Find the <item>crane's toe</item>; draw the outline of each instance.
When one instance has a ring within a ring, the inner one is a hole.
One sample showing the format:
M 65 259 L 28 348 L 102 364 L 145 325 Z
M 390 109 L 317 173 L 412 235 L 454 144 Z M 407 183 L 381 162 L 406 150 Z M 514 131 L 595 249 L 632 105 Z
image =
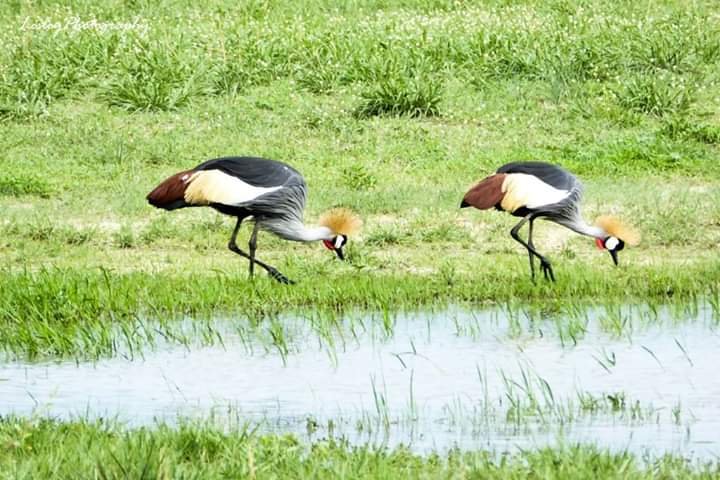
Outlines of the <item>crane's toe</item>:
M 291 285 L 297 283 L 287 277 L 281 273 L 276 269 L 271 267 L 268 270 L 269 275 L 274 279 L 280 283 Z
M 541 268 L 543 272 L 545 279 L 554 282 L 556 281 L 554 275 L 551 265 L 547 260 L 541 259 Z

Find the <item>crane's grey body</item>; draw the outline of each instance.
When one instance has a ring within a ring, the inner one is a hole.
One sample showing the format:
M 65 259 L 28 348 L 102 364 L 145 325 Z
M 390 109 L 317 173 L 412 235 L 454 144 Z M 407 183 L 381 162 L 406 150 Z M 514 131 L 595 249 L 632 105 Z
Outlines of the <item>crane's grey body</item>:
M 227 204 L 214 202 L 209 205 L 223 213 L 243 218 L 252 216 L 259 227 L 270 231 L 285 239 L 302 242 L 303 216 L 307 195 L 306 183 L 301 173 L 280 161 L 251 157 L 225 157 L 208 161 L 195 168 L 196 171 L 216 169 L 253 186 L 267 188 L 282 187 L 241 203 Z
M 515 216 L 524 217 L 531 213 L 535 218 L 544 217 L 552 221 L 561 221 L 578 217 L 579 213 L 578 205 L 581 200 L 583 189 L 581 182 L 569 172 L 553 165 L 539 162 L 514 162 L 501 166 L 496 173 L 509 174 L 520 174 L 531 175 L 552 187 L 558 190 L 568 192 L 567 196 L 558 202 L 545 204 L 535 207 L 523 207 L 510 213 Z
M 516 216 L 524 217 L 531 214 L 533 218 L 545 218 L 550 221 L 560 224 L 578 233 L 596 238 L 607 234 L 602 229 L 588 224 L 583 218 L 580 212 L 580 206 L 584 189 L 582 183 L 570 172 L 554 165 L 540 162 L 513 162 L 499 168 L 497 173 L 520 173 L 532 175 L 556 189 L 568 192 L 567 196 L 558 202 L 546 204 L 535 208 L 525 208 L 511 213 Z
M 228 246 L 234 252 L 250 260 L 250 275 L 252 276 L 255 263 L 266 269 L 275 279 L 284 283 L 291 283 L 289 279 L 272 267 L 255 258 L 256 241 L 259 228 L 267 230 L 285 239 L 297 241 L 328 240 L 335 238 L 333 233 L 328 227 L 307 228 L 303 223 L 303 212 L 306 200 L 307 189 L 303 176 L 289 165 L 273 160 L 254 157 L 224 157 L 206 161 L 191 170 L 180 172 L 168 178 L 152 191 L 147 198 L 152 205 L 168 210 L 197 206 L 209 206 L 225 214 L 237 217 L 237 222 Z M 254 219 L 255 225 L 249 241 L 249 254 L 242 251 L 236 244 L 236 237 L 243 220 L 250 217 Z
M 554 276 L 550 262 L 535 249 L 532 238 L 534 219 L 541 218 L 560 224 L 581 234 L 601 239 L 608 235 L 600 228 L 587 224 L 580 213 L 579 207 L 583 191 L 582 183 L 568 171 L 554 165 L 540 162 L 513 162 L 501 166 L 494 175 L 487 177 L 467 193 L 460 207 L 474 206 L 481 209 L 489 208 L 492 204 L 496 209 L 505 211 L 522 219 L 511 231 L 511 236 L 528 250 L 532 277 L 535 276 L 534 257 L 539 257 L 544 276 L 554 281 Z M 523 241 L 517 233 L 525 223 L 529 223 L 528 242 Z

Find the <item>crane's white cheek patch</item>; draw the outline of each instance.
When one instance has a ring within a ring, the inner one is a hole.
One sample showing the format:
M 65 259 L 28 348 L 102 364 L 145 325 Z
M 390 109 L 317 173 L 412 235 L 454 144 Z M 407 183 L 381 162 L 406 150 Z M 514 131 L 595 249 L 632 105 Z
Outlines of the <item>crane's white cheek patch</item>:
M 613 250 L 618 246 L 619 242 L 615 237 L 610 237 L 605 243 L 606 248 L 609 250 Z
M 342 247 L 343 245 L 344 240 L 343 239 L 341 236 L 337 236 L 335 242 L 335 248 L 337 249 Z

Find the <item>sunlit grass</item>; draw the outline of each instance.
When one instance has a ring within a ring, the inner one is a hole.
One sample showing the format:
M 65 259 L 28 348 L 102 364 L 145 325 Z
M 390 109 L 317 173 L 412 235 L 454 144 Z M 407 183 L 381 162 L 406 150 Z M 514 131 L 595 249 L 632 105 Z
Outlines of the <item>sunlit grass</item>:
M 17 355 L 28 357 L 66 356 L 95 358 L 114 354 L 125 349 L 140 350 L 161 340 L 185 342 L 198 332 L 183 333 L 185 327 L 180 320 L 191 316 L 201 331 L 217 317 L 231 316 L 256 325 L 267 320 L 276 326 L 270 331 L 274 345 L 287 355 L 284 324 L 276 322 L 279 316 L 311 310 L 321 320 L 336 321 L 339 316 L 355 312 L 386 313 L 441 307 L 450 303 L 482 307 L 488 304 L 514 305 L 521 299 L 524 305 L 535 305 L 573 314 L 557 323 L 558 334 L 562 343 L 575 344 L 584 332 L 581 322 L 576 326 L 573 318 L 582 319 L 582 305 L 591 306 L 601 297 L 609 305 L 600 320 L 603 329 L 617 336 L 630 335 L 641 318 L 628 323 L 637 313 L 623 309 L 623 302 L 649 302 L 654 305 L 672 301 L 685 305 L 716 296 L 717 292 L 704 279 L 717 277 L 718 264 L 704 266 L 665 268 L 646 267 L 624 272 L 610 279 L 598 273 L 588 272 L 581 277 L 561 278 L 557 284 L 534 285 L 526 279 L 509 284 L 486 279 L 500 279 L 502 266 L 496 265 L 484 272 L 483 283 L 444 267 L 435 275 L 422 276 L 389 274 L 368 276 L 361 273 L 323 274 L 322 278 L 309 278 L 292 287 L 280 287 L 265 277 L 250 282 L 225 274 L 118 273 L 109 271 L 45 270 L 34 272 L 5 272 L 0 281 L 0 327 L 5 332 L 1 340 L 2 349 Z M 515 327 L 516 335 L 525 327 L 518 323 Z M 321 335 L 324 330 L 322 321 L 316 325 Z M 628 294 L 628 285 L 634 285 L 632 295 Z
M 112 334 L 100 334 L 94 348 L 92 330 L 125 322 L 230 310 L 250 316 L 306 308 L 366 308 L 384 311 L 448 301 L 489 302 L 586 299 L 592 297 L 652 299 L 705 295 L 719 274 L 709 255 L 717 246 L 720 203 L 716 82 L 720 33 L 709 6 L 669 2 L 655 8 L 651 18 L 643 6 L 530 2 L 475 5 L 425 1 L 333 4 L 318 0 L 301 6 L 271 2 L 252 2 L 239 6 L 218 0 L 199 6 L 187 1 L 153 5 L 142 2 L 92 3 L 68 0 L 61 7 L 13 2 L 0 6 L 0 21 L 6 33 L 0 40 L 0 114 L 3 130 L 0 181 L 0 259 L 4 267 L 2 313 L 12 351 L 53 355 L 89 349 L 89 355 L 112 353 Z M 294 245 L 261 233 L 258 254 L 301 283 L 291 291 L 265 281 L 247 282 L 245 264 L 225 249 L 232 221 L 205 209 L 167 213 L 150 208 L 143 197 L 166 175 L 220 155 L 261 155 L 289 162 L 304 173 L 310 189 L 306 219 L 311 223 L 327 208 L 340 205 L 355 209 L 365 221 L 365 231 L 349 243 L 350 261 L 340 265 L 315 246 Z M 514 219 L 495 212 L 459 211 L 458 203 L 467 186 L 506 162 L 531 159 L 558 163 L 574 171 L 586 185 L 585 212 L 589 220 L 602 213 L 616 214 L 637 225 L 643 235 L 643 245 L 622 257 L 622 269 L 612 271 L 587 240 L 542 225 L 536 244 L 551 257 L 561 281 L 555 286 L 530 283 L 523 251 L 507 236 Z M 115 23 L 137 18 L 145 29 L 124 31 L 22 29 L 23 22 L 63 22 L 75 15 Z M 581 322 L 561 328 L 568 343 L 582 335 Z M 110 290 L 115 298 L 106 309 L 99 306 Z M 43 324 L 44 334 L 32 335 L 32 327 Z M 38 289 L 48 298 L 27 296 Z M 87 333 L 77 333 L 80 317 Z
M 396 314 L 456 306 L 472 311 L 499 308 L 503 334 L 512 339 L 555 336 L 564 349 L 575 348 L 597 327 L 606 336 L 627 339 L 646 326 L 662 324 L 666 308 L 674 319 L 694 318 L 701 304 L 716 324 L 720 316 L 720 266 L 715 253 L 720 242 L 719 73 L 720 27 L 712 2 L 488 2 L 477 4 L 439 0 L 333 2 L 123 1 L 64 0 L 60 2 L 1 2 L 0 17 L 0 349 L 9 359 L 100 358 L 119 354 L 132 359 L 159 345 L 218 344 L 225 340 L 217 319 L 232 319 L 233 336 L 288 361 L 301 345 L 300 321 L 333 361 L 346 340 L 368 331 L 382 340 L 394 336 Z M 313 478 L 512 477 L 609 478 L 713 478 L 720 475 L 717 463 L 700 465 L 672 455 L 653 460 L 591 447 L 558 446 L 511 455 L 482 451 L 417 455 L 404 448 L 355 447 L 333 438 L 308 446 L 289 436 L 259 435 L 246 426 L 220 428 L 199 424 L 133 429 L 102 421 L 60 421 L 0 417 L 0 477 L 7 478 Z M 225 249 L 232 222 L 204 208 L 168 213 L 149 208 L 144 195 L 166 175 L 223 155 L 258 155 L 286 161 L 302 171 L 309 185 L 308 222 L 336 204 L 355 209 L 365 221 L 365 230 L 349 242 L 347 263 L 338 262 L 319 246 L 296 245 L 261 233 L 259 255 L 299 283 L 292 287 L 277 285 L 262 274 L 249 282 L 246 264 Z M 573 170 L 586 185 L 584 212 L 589 220 L 604 212 L 621 216 L 641 229 L 643 244 L 622 254 L 619 269 L 589 241 L 553 227 L 539 225 L 535 245 L 553 261 L 558 283 L 530 282 L 525 252 L 507 235 L 515 220 L 497 212 L 459 211 L 458 202 L 469 185 L 505 162 L 542 159 Z M 447 411 L 458 422 L 483 422 L 495 417 L 516 425 L 561 425 L 582 417 L 607 416 L 624 421 L 655 421 L 651 407 L 634 403 L 631 391 L 579 392 L 572 399 L 557 399 L 541 373 L 522 368 L 519 376 L 506 375 L 501 399 L 487 395 L 469 418 L 459 405 Z M 357 428 L 384 428 L 393 422 L 415 424 L 420 414 L 410 386 L 407 413 L 390 412 L 379 378 L 373 385 L 375 409 Z M 24 22 L 64 22 L 74 18 L 112 22 L 140 21 L 146 29 L 124 31 L 20 29 Z M 455 321 L 456 334 L 478 339 L 486 325 Z M 614 351 L 596 351 L 595 362 L 608 371 L 616 368 Z M 681 426 L 689 414 L 679 404 L 661 418 Z M 678 362 L 698 361 L 676 338 Z
M 541 472 L 547 478 L 711 478 L 720 474 L 717 462 L 701 463 L 670 455 L 652 459 L 642 459 L 627 452 L 612 453 L 599 447 L 564 445 L 523 451 L 513 455 L 499 455 L 494 452 L 453 450 L 423 456 L 412 453 L 405 447 L 390 449 L 372 446 L 354 447 L 341 439 L 328 439 L 306 446 L 293 436 L 261 435 L 241 425 L 222 430 L 209 424 L 185 422 L 175 429 L 162 424 L 154 428 L 129 429 L 107 421 L 78 421 L 62 423 L 53 420 L 5 418 L 0 420 L 0 444 L 4 446 L 0 461 L 0 470 L 13 478 L 77 477 L 122 478 L 238 477 L 247 478 L 375 478 L 471 476 L 475 477 L 526 478 Z

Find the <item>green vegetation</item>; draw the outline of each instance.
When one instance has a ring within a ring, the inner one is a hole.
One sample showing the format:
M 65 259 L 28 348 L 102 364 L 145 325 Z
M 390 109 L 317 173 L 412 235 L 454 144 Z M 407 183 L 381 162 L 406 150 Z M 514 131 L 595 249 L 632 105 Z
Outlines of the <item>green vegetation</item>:
M 298 315 L 330 346 L 344 314 L 369 311 L 389 335 L 394 312 L 454 304 L 476 308 L 499 305 L 508 311 L 509 335 L 535 331 L 517 312 L 536 309 L 565 346 L 575 345 L 587 330 L 585 307 L 605 308 L 599 326 L 615 336 L 629 335 L 635 321 L 622 310 L 622 304 L 710 306 L 716 322 L 720 311 L 720 164 L 717 160 L 720 140 L 720 27 L 716 2 L 560 0 L 461 2 L 448 0 L 264 1 L 137 0 L 30 2 L 12 0 L 0 5 L 0 349 L 17 356 L 94 358 L 119 353 L 132 355 L 155 343 L 223 342 L 213 317 L 238 318 L 236 332 L 243 340 L 259 338 L 284 357 L 292 350 L 292 333 L 281 317 Z M 562 446 L 509 456 L 459 450 L 419 457 L 403 448 L 390 451 L 330 440 L 305 447 L 291 437 L 258 435 L 247 430 L 223 431 L 199 424 L 131 430 L 113 424 L 0 418 L 0 478 L 358 477 L 717 478 L 720 468 L 668 457 L 645 463 L 627 453 L 609 453 L 593 447 Z M 309 186 L 308 221 L 332 206 L 348 206 L 362 215 L 366 229 L 348 245 L 349 262 L 341 263 L 319 245 L 290 244 L 262 233 L 257 255 L 300 283 L 288 288 L 263 277 L 248 282 L 246 262 L 226 250 L 233 221 L 205 208 L 166 213 L 147 206 L 144 196 L 167 175 L 223 155 L 257 155 L 287 161 L 304 173 Z M 537 224 L 535 245 L 554 262 L 558 284 L 530 283 L 526 253 L 507 234 L 515 220 L 506 215 L 457 209 L 466 187 L 507 161 L 528 159 L 551 161 L 573 170 L 586 184 L 584 211 L 589 221 L 603 212 L 618 215 L 642 230 L 642 245 L 622 252 L 618 269 L 587 240 L 554 225 Z M 508 382 L 502 413 L 510 420 L 533 416 L 557 423 L 583 412 L 611 412 L 631 418 L 648 414 L 620 393 L 556 401 L 543 379 L 524 376 L 525 382 Z M 597 355 L 597 363 L 611 369 L 615 354 Z M 458 333 L 473 333 L 474 324 L 457 324 Z M 675 340 L 688 363 L 691 355 Z
M 161 339 L 185 344 L 199 337 L 208 342 L 221 341 L 211 322 L 214 317 L 239 316 L 237 331 L 264 329 L 266 319 L 271 321 L 284 314 L 310 315 L 319 334 L 331 337 L 342 314 L 350 314 L 359 309 L 384 315 L 425 307 L 442 307 L 451 299 L 466 306 L 506 304 L 511 311 L 524 308 L 518 302 L 533 304 L 562 318 L 564 313 L 577 320 L 556 327 L 562 342 L 575 342 L 584 330 L 581 306 L 603 306 L 609 313 L 600 321 L 606 331 L 621 337 L 629 325 L 624 313 L 613 306 L 617 302 L 649 303 L 654 306 L 671 301 L 683 307 L 696 305 L 699 295 L 709 299 L 715 316 L 720 319 L 717 285 L 707 285 L 705 279 L 719 277 L 719 264 L 669 267 L 661 269 L 640 266 L 609 273 L 610 268 L 586 269 L 577 261 L 565 260 L 567 268 L 576 267 L 581 273 L 560 277 L 556 284 L 531 284 L 521 258 L 514 262 L 495 263 L 485 269 L 486 282 L 479 284 L 475 278 L 441 267 L 437 274 L 418 277 L 410 274 L 384 275 L 380 281 L 367 275 L 364 269 L 353 271 L 353 266 L 345 266 L 345 272 L 332 274 L 333 281 L 304 282 L 292 287 L 279 288 L 270 278 L 247 283 L 243 272 L 232 274 L 223 272 L 191 274 L 132 272 L 120 273 L 103 270 L 80 271 L 73 269 L 61 269 L 18 272 L 5 271 L 0 279 L 0 318 L 4 331 L 0 341 L 0 348 L 18 355 L 31 357 L 62 356 L 94 358 L 128 350 L 139 351 Z M 178 320 L 189 315 L 194 319 L 195 329 L 187 332 Z M 507 284 L 507 269 L 517 270 L 514 281 Z M 307 266 L 299 263 L 291 272 L 299 276 Z M 286 340 L 273 337 L 273 345 Z M 513 324 L 516 331 L 520 331 L 521 325 Z
M 152 429 L 125 429 L 113 423 L 85 421 L 63 422 L 6 418 L 0 420 L 0 478 L 187 478 L 455 478 L 638 478 L 718 478 L 720 467 L 716 462 L 703 464 L 668 455 L 654 460 L 642 460 L 627 452 L 611 453 L 592 446 L 563 446 L 524 451 L 516 455 L 502 455 L 484 451 L 462 451 L 453 448 L 450 452 L 419 456 L 402 447 L 391 450 L 371 446 L 354 447 L 341 440 L 330 439 L 307 446 L 290 436 L 262 436 L 240 427 L 225 432 L 204 424 L 182 424 L 178 429 L 160 425 Z
M 46 198 L 50 196 L 51 190 L 47 182 L 35 175 L 21 174 L 17 175 L 9 173 L 0 176 L 0 195 L 20 197 L 26 195 L 35 195 Z
M 491 2 L 481 5 L 436 1 L 334 3 L 318 0 L 297 6 L 281 2 L 188 2 L 66 1 L 63 7 L 13 1 L 0 6 L 0 112 L 3 134 L 0 138 L 0 262 L 4 268 L 0 288 L 0 341 L 5 349 L 26 355 L 107 354 L 115 350 L 119 332 L 138 322 L 162 322 L 187 315 L 244 314 L 253 320 L 290 309 L 347 310 L 357 308 L 384 311 L 450 302 L 526 302 L 561 304 L 602 300 L 662 302 L 716 295 L 720 262 L 714 252 L 720 241 L 720 165 L 717 161 L 719 131 L 717 86 L 720 57 L 720 33 L 712 3 L 663 2 Z M 259 155 L 288 161 L 303 172 L 311 189 L 306 218 L 311 222 L 332 205 L 350 206 L 365 219 L 365 231 L 349 243 L 350 261 L 342 265 L 318 245 L 289 244 L 264 233 L 260 235 L 258 255 L 301 283 L 291 289 L 259 279 L 246 281 L 246 262 L 225 249 L 233 221 L 205 208 L 166 213 L 147 206 L 143 196 L 165 176 L 215 156 Z M 530 284 L 524 252 L 507 234 L 515 220 L 495 212 L 459 211 L 458 202 L 468 186 L 506 161 L 537 158 L 562 164 L 577 173 L 586 184 L 585 212 L 589 220 L 602 213 L 614 213 L 637 225 L 644 236 L 640 247 L 623 252 L 619 270 L 587 240 L 556 226 L 538 224 L 536 245 L 554 261 L 558 285 Z M 99 28 L 123 24 L 131 29 Z

